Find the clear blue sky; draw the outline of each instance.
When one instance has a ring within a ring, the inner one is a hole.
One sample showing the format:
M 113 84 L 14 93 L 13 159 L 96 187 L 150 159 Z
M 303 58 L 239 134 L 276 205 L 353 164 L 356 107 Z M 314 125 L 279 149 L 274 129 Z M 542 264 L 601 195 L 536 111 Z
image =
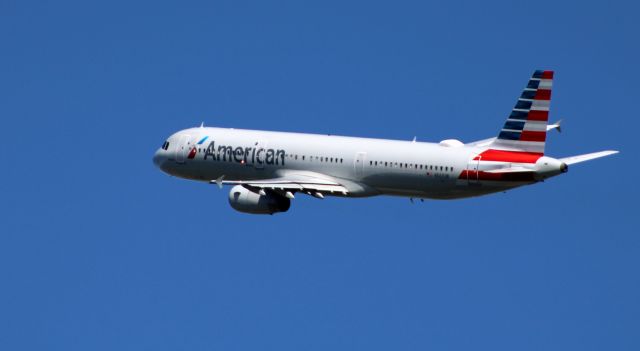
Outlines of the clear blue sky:
M 64 1 L 34 2 L 0 1 L 0 116 L 2 123 L 2 171 L 0 175 L 0 350 L 19 350 L 636 350 L 640 349 L 640 240 L 638 236 L 638 104 L 640 74 L 639 7 L 635 2 L 570 2 L 387 1 L 206 1 L 198 2 Z M 551 120 L 564 118 L 564 132 L 549 136 L 548 154 L 559 157 L 613 148 L 622 154 L 572 167 L 569 173 L 545 183 L 487 197 L 452 202 L 432 201 L 413 205 L 403 198 L 329 199 L 297 198 L 288 214 L 261 217 L 235 213 L 227 204 L 227 189 L 167 177 L 152 166 L 151 156 L 170 133 L 205 121 L 205 125 L 436 141 L 453 137 L 469 141 L 495 136 L 534 68 L 556 70 Z

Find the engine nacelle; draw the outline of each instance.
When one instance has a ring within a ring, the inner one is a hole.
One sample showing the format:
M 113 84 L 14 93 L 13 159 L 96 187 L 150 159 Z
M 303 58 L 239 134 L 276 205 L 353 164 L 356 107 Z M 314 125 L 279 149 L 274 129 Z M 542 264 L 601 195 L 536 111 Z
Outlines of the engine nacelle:
M 261 195 L 240 185 L 236 185 L 231 190 L 229 194 L 229 202 L 232 208 L 240 212 L 255 214 L 271 214 L 279 212 L 286 212 L 290 207 L 291 202 L 289 198 L 273 193 L 268 192 L 264 195 Z

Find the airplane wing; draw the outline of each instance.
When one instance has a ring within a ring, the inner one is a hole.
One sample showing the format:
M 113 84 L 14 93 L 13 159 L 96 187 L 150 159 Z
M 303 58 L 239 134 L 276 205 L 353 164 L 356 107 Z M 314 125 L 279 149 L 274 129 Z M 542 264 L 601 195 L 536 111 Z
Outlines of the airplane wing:
M 301 192 L 319 198 L 324 198 L 324 194 L 347 195 L 349 190 L 344 186 L 336 181 L 303 173 L 288 172 L 283 176 L 275 178 L 259 180 L 224 180 L 224 176 L 209 182 L 217 184 L 220 188 L 223 185 L 242 185 L 248 188 L 257 190 L 261 192 L 268 190 L 278 192 L 283 194 L 292 193 L 288 197 L 297 192 Z
M 560 161 L 566 163 L 564 164 L 570 165 L 606 156 L 618 153 L 620 151 L 609 150 L 603 151 L 586 154 L 568 157 L 559 159 Z

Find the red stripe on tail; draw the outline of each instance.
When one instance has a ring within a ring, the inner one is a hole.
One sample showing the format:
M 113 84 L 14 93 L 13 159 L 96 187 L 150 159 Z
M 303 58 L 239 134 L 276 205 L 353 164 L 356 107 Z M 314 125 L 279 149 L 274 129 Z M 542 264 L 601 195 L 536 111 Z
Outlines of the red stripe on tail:
M 543 89 L 538 89 L 534 98 L 536 100 L 550 100 L 551 96 L 551 90 Z
M 536 121 L 548 121 L 548 111 L 531 110 L 528 114 L 527 120 Z
M 527 141 L 544 142 L 546 138 L 546 131 L 531 131 L 523 130 L 520 137 L 520 141 Z

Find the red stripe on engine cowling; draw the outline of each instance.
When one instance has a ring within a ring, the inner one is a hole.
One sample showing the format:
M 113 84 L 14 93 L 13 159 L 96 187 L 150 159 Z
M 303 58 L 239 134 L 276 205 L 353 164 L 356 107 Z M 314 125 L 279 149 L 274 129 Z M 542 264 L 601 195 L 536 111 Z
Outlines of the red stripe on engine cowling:
M 507 162 L 520 163 L 536 163 L 539 158 L 543 156 L 543 153 L 512 151 L 489 149 L 480 154 L 474 158 L 474 160 L 491 161 Z
M 548 121 L 548 111 L 530 110 L 527 117 L 527 120 L 536 121 Z
M 538 89 L 534 98 L 536 100 L 550 100 L 551 96 L 551 90 L 545 89 Z
M 520 137 L 520 141 L 527 141 L 544 142 L 546 138 L 546 131 L 531 131 L 523 130 Z

